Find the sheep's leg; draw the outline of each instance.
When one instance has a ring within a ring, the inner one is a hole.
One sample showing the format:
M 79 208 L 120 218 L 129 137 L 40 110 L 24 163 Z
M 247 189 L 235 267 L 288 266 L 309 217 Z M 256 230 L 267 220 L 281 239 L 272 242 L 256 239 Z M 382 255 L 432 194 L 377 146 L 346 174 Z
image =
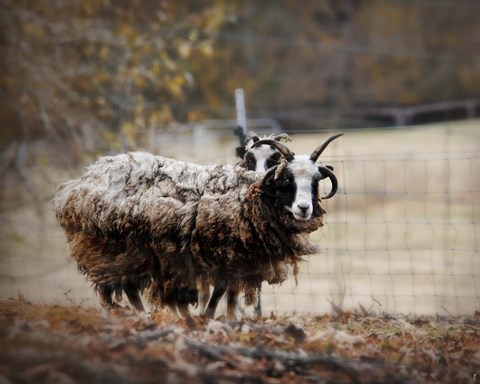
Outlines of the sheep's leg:
M 189 318 L 190 316 L 190 312 L 188 308 L 188 304 L 181 303 L 183 304 L 177 304 L 177 308 L 180 315 L 185 318 Z
M 145 312 L 139 293 L 137 288 L 129 285 L 124 288 L 124 292 L 125 292 L 130 303 L 137 311 L 141 312 Z
M 261 286 L 260 286 L 255 290 L 256 296 L 256 301 L 254 307 L 254 312 L 256 317 L 260 317 L 262 312 L 261 307 Z
M 101 304 L 104 307 L 111 308 L 115 306 L 115 305 L 112 299 L 112 296 L 114 292 L 114 288 L 112 286 L 108 285 L 102 285 L 98 287 L 98 291 L 100 296 Z
M 198 313 L 203 313 L 205 310 L 207 306 L 210 296 L 210 285 L 209 283 L 205 281 L 201 281 L 199 284 L 198 295 L 198 304 L 199 308 Z
M 228 288 L 227 293 L 227 320 L 235 320 L 236 316 L 236 310 L 238 302 L 238 289 Z
M 179 313 L 184 317 L 190 317 L 190 312 L 188 307 L 190 303 L 191 304 L 196 305 L 198 302 L 198 288 L 183 287 L 179 288 L 176 294 L 176 302 Z
M 246 287 L 245 292 L 245 305 L 248 306 L 253 306 L 254 311 L 254 315 L 258 317 L 261 316 L 261 283 L 256 283 L 258 284 L 253 284 Z
M 216 285 L 214 288 L 212 295 L 208 304 L 207 308 L 204 313 L 203 316 L 208 318 L 213 319 L 215 314 L 216 309 L 219 301 L 226 291 L 227 288 L 226 285 Z

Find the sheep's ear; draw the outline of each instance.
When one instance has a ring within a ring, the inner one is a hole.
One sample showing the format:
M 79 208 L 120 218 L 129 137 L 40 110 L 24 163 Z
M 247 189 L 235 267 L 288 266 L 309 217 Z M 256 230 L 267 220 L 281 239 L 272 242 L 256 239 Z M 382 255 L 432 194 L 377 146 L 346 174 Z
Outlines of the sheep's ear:
M 254 132 L 253 131 L 249 131 L 247 135 L 245 140 L 246 142 L 250 140 L 253 140 L 251 141 L 256 142 L 260 140 L 259 136 Z
M 275 178 L 276 176 L 277 170 L 279 166 L 278 165 L 274 165 L 276 166 L 270 168 L 264 176 L 262 180 L 262 187 L 264 188 L 270 186 L 270 185 Z
M 292 141 L 290 137 L 287 133 L 281 133 L 279 134 L 274 134 L 270 135 L 271 140 L 272 139 L 280 142 L 282 139 L 286 141 L 286 142 L 290 142 Z
M 245 155 L 246 151 L 246 148 L 244 147 L 236 147 L 236 154 L 239 158 L 243 159 Z

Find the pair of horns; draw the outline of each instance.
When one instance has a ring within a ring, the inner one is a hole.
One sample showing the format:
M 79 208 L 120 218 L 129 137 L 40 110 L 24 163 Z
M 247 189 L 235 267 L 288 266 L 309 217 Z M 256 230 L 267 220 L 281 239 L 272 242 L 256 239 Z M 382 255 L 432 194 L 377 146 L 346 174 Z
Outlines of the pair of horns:
M 262 139 L 254 132 L 250 132 L 246 137 L 246 140 L 251 140 L 255 143 L 262 140 L 270 140 L 281 141 L 282 139 L 286 141 L 291 141 L 291 139 L 289 135 L 285 133 L 273 134 L 271 134 L 268 138 Z
M 254 148 L 265 144 L 270 145 L 276 148 L 283 156 L 287 162 L 291 162 L 295 158 L 295 154 L 287 147 L 278 141 L 270 139 L 257 140 L 251 147 Z M 319 171 L 322 175 L 322 179 L 329 178 L 332 184 L 332 190 L 325 196 L 321 199 L 326 199 L 330 198 L 334 196 L 336 192 L 338 187 L 338 183 L 336 177 L 330 168 L 322 166 L 318 166 Z M 314 150 L 310 156 L 310 160 L 314 163 L 318 160 L 319 157 L 331 142 L 337 138 L 343 135 L 343 133 L 339 133 L 334 135 L 330 137 L 321 144 Z M 278 165 L 269 170 L 265 176 L 264 181 L 274 175 L 278 167 Z
M 251 148 L 254 148 L 266 144 L 275 147 L 285 158 L 289 162 L 293 160 L 295 155 L 288 147 L 278 141 L 268 138 L 270 139 L 264 139 L 255 141 Z M 333 135 L 326 140 L 313 151 L 310 157 L 310 160 L 315 163 L 323 152 L 332 141 L 339 137 L 343 135 L 343 133 Z

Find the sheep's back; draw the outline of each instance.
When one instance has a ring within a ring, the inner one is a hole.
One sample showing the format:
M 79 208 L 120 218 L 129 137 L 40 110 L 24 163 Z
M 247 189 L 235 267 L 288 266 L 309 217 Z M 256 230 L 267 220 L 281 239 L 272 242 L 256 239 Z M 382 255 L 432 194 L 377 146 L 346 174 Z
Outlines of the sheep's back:
M 129 230 L 143 231 L 148 230 L 152 222 L 160 215 L 172 216 L 170 213 L 185 205 L 193 205 L 206 195 L 220 195 L 232 192 L 244 195 L 252 182 L 258 179 L 258 174 L 231 166 L 205 166 L 184 162 L 140 152 L 103 157 L 88 168 L 86 172 L 80 179 L 68 181 L 60 185 L 53 200 L 53 204 L 58 220 L 66 231 L 114 231 L 122 233 Z

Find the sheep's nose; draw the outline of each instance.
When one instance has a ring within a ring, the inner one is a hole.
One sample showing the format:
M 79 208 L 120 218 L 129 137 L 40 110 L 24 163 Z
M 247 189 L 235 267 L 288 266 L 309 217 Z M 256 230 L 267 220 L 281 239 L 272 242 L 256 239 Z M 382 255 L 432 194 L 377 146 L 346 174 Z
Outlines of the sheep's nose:
M 305 214 L 309 208 L 309 205 L 305 203 L 301 203 L 297 205 L 299 206 L 298 207 L 303 214 Z

